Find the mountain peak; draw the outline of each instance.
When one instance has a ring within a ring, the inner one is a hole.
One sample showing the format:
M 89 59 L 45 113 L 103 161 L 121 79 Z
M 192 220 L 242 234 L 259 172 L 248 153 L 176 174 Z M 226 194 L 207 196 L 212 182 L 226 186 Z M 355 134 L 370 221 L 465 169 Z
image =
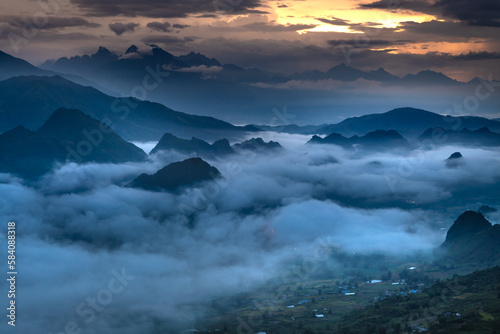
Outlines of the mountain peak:
M 70 133 L 76 129 L 81 129 L 91 127 L 99 128 L 99 121 L 93 119 L 81 111 L 77 109 L 60 108 L 55 111 L 52 114 L 49 118 L 38 131 L 41 133 L 50 134 L 55 134 Z
M 138 50 L 137 46 L 133 45 L 132 45 L 126 50 L 125 54 L 136 53 L 138 52 Z
M 454 152 L 454 153 L 450 155 L 451 156 L 447 158 L 447 160 L 458 159 L 463 158 L 463 155 L 459 152 Z
M 200 182 L 216 179 L 221 175 L 217 168 L 210 165 L 199 157 L 195 157 L 182 161 L 169 164 L 152 175 L 146 174 L 142 174 L 129 184 L 130 187 L 159 191 L 157 190 L 174 190 L 181 187 L 193 185 Z
M 457 240 L 462 238 L 471 236 L 491 227 L 491 223 L 479 212 L 469 210 L 461 214 L 454 223 L 448 231 L 445 242 L 442 244 L 445 245 L 450 244 Z

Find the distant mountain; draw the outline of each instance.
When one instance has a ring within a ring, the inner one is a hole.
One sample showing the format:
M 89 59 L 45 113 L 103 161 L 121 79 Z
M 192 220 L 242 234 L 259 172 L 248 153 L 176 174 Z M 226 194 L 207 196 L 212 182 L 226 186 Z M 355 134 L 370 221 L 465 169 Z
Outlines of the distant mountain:
M 156 191 L 168 190 L 171 191 L 186 186 L 191 186 L 204 181 L 212 180 L 218 178 L 221 174 L 216 168 L 211 166 L 200 158 L 191 158 L 180 162 L 172 163 L 161 169 L 152 175 L 146 174 L 142 174 L 134 180 L 128 185 L 130 187 Z
M 164 150 L 175 150 L 183 153 L 212 158 L 225 155 L 232 154 L 235 152 L 227 139 L 222 139 L 210 144 L 200 139 L 194 137 L 189 140 L 179 138 L 167 132 L 149 154 L 154 154 Z
M 369 72 L 365 72 L 362 77 L 367 80 L 369 80 L 389 83 L 394 82 L 396 83 L 400 81 L 400 78 L 388 72 L 384 69 L 380 68 Z
M 31 131 L 21 126 L 5 132 L 0 135 L 0 171 L 15 174 L 28 179 L 35 178 L 51 170 L 55 163 L 75 162 L 80 163 L 92 162 L 103 163 L 122 163 L 132 161 L 144 161 L 147 156 L 143 151 L 134 145 L 125 141 L 111 129 L 104 124 L 75 109 L 66 109 L 62 108 L 55 111 L 45 123 L 36 131 Z
M 472 262 L 487 262 L 500 259 L 500 225 L 492 225 L 481 213 L 473 211 L 467 211 L 460 215 L 448 231 L 446 238 L 440 248 L 444 251 L 444 257 L 454 261 L 463 262 L 467 261 Z
M 205 139 L 220 138 L 224 136 L 239 136 L 252 128 L 236 127 L 231 124 L 211 117 L 190 115 L 170 109 L 160 104 L 131 98 L 116 98 L 105 94 L 91 87 L 85 87 L 74 83 L 58 76 L 50 77 L 27 76 L 13 78 L 0 82 L 0 132 L 5 131 L 19 125 L 32 129 L 38 128 L 50 115 L 53 111 L 61 107 L 79 109 L 91 116 L 111 125 L 116 132 L 125 139 L 142 141 L 157 140 L 167 131 L 181 137 L 196 135 Z
M 484 215 L 490 214 L 491 213 L 498 212 L 498 209 L 491 207 L 487 205 L 483 205 L 476 211 Z
M 326 72 L 326 76 L 327 78 L 336 80 L 341 81 L 354 81 L 358 79 L 363 77 L 364 73 L 364 72 L 358 69 L 352 68 L 354 67 L 347 66 L 343 63 L 341 63 L 341 64 L 332 68 Z
M 282 149 L 283 147 L 277 142 L 272 141 L 266 142 L 261 138 L 252 138 L 250 139 L 240 143 L 234 144 L 233 147 L 238 150 L 264 151 Z
M 204 55 L 203 55 L 199 53 L 191 52 L 188 54 L 179 56 L 178 59 L 190 67 L 195 66 L 200 66 L 204 65 L 208 67 L 215 66 L 222 66 L 220 62 L 217 59 L 213 58 L 209 58 Z
M 398 82 L 402 79 L 389 73 L 382 68 L 375 70 L 366 72 L 346 65 L 342 63 L 325 72 L 318 71 L 318 70 L 299 73 L 291 75 L 291 79 L 296 80 L 305 80 L 314 81 L 330 79 L 340 81 L 350 82 L 362 79 L 380 82 Z
M 431 127 L 439 127 L 446 129 L 461 130 L 465 128 L 474 130 L 487 127 L 491 130 L 500 132 L 500 123 L 492 120 L 480 117 L 463 116 L 459 117 L 441 115 L 420 109 L 410 108 L 400 108 L 379 114 L 368 114 L 363 116 L 348 118 L 337 124 L 328 125 L 317 130 L 317 134 L 329 134 L 334 132 L 349 136 L 356 135 L 361 135 L 368 132 L 378 130 L 395 130 L 408 138 L 416 138 L 426 130 Z
M 442 128 L 430 128 L 417 138 L 418 141 L 425 142 L 430 142 L 436 145 L 443 144 L 449 145 L 450 144 L 456 144 L 468 146 L 500 146 L 500 133 L 490 131 L 487 127 L 484 127 L 479 129 L 472 131 L 465 128 L 460 131 L 446 130 Z M 435 140 L 436 136 L 439 140 Z
M 409 74 L 401 79 L 401 83 L 406 84 L 423 86 L 421 85 L 430 85 L 453 86 L 457 86 L 463 84 L 463 83 L 448 77 L 442 73 L 428 70 L 420 72 L 416 74 Z
M 333 144 L 347 148 L 351 148 L 355 146 L 359 148 L 375 149 L 380 150 L 399 148 L 410 148 L 411 146 L 409 142 L 396 131 L 392 130 L 375 130 L 377 131 L 370 132 L 361 137 L 356 135 L 349 138 L 343 136 L 337 133 L 333 133 L 324 138 L 315 135 L 308 143 L 317 144 Z
M 323 128 L 327 126 L 327 124 L 317 125 L 309 125 L 301 126 L 294 124 L 288 125 L 252 125 L 262 131 L 271 131 L 280 133 L 299 134 L 313 134 L 318 133 L 318 130 Z
M 4 80 L 11 77 L 15 76 L 26 75 L 48 75 L 52 73 L 36 67 L 32 65 L 26 61 L 12 56 L 4 52 L 0 51 L 0 80 Z
M 340 81 L 351 82 L 362 79 L 393 85 L 426 86 L 431 85 L 454 86 L 465 84 L 450 78 L 441 73 L 428 70 L 422 71 L 416 74 L 409 74 L 402 78 L 394 75 L 381 68 L 370 71 L 364 71 L 348 66 L 342 63 L 325 72 L 317 71 L 318 70 L 299 73 L 291 75 L 291 79 L 298 80 L 305 80 L 314 81 L 330 79 Z
M 457 167 L 462 164 L 464 159 L 463 158 L 462 154 L 460 152 L 456 152 L 452 154 L 445 160 L 447 167 L 448 167 L 452 168 Z

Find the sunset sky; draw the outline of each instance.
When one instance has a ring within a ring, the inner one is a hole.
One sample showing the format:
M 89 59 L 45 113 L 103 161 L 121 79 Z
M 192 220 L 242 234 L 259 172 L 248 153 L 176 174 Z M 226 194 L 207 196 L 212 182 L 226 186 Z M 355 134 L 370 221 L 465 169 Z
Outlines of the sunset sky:
M 361 69 L 374 69 L 382 67 L 398 75 L 430 69 L 442 72 L 456 79 L 467 80 L 477 76 L 499 78 L 500 40 L 500 0 L 419 0 L 397 1 L 346 0 L 334 1 L 323 0 L 291 1 L 256 0 L 143 0 L 53 0 L 43 1 L 20 0 L 13 2 L 3 2 L 0 6 L 0 50 L 28 60 L 37 65 L 48 59 L 95 52 L 100 44 L 121 55 L 132 43 L 143 49 L 149 44 L 155 44 L 176 55 L 194 51 L 216 58 L 222 62 L 286 73 L 317 69 L 326 70 L 342 62 Z

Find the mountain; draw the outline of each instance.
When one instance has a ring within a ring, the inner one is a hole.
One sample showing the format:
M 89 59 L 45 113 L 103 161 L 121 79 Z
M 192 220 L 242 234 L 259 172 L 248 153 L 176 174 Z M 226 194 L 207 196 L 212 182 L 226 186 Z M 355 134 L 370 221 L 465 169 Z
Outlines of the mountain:
M 252 138 L 250 139 L 240 143 L 234 144 L 233 147 L 238 150 L 245 150 L 258 151 L 273 150 L 282 149 L 283 147 L 277 142 L 272 141 L 266 142 L 261 138 Z
M 456 160 L 464 157 L 462 155 L 460 152 L 456 152 L 452 154 L 451 153 L 450 157 L 447 158 L 447 160 Z
M 500 259 L 500 225 L 492 225 L 481 213 L 473 211 L 467 211 L 460 215 L 448 231 L 445 240 L 440 247 L 444 254 L 443 258 L 458 262 L 488 262 L 495 261 Z
M 367 80 L 369 80 L 381 82 L 398 82 L 401 80 L 399 77 L 392 74 L 388 72 L 384 69 L 383 68 L 379 68 L 379 69 L 368 72 L 365 72 L 362 77 Z
M 188 154 L 193 154 L 197 156 L 202 156 L 210 158 L 234 153 L 234 151 L 227 139 L 222 139 L 210 144 L 200 139 L 194 137 L 189 140 L 179 138 L 167 132 L 149 154 L 154 154 L 164 150 L 174 150 Z
M 358 69 L 352 68 L 354 67 L 347 66 L 343 63 L 341 63 L 341 64 L 332 68 L 326 72 L 326 77 L 330 79 L 341 81 L 354 81 L 358 79 L 363 77 L 364 73 L 364 72 Z
M 498 210 L 498 209 L 491 207 L 487 205 L 483 205 L 476 211 L 478 212 L 484 215 L 485 215 L 499 211 Z
M 298 73 L 291 75 L 291 79 L 296 80 L 305 80 L 314 81 L 330 79 L 339 81 L 352 82 L 361 79 L 387 83 L 394 82 L 398 82 L 402 79 L 389 73 L 382 68 L 366 72 L 346 65 L 342 62 L 341 64 L 330 69 L 326 72 L 322 72 L 317 70 Z
M 333 144 L 347 148 L 351 148 L 355 146 L 359 148 L 375 149 L 380 150 L 399 148 L 410 148 L 411 146 L 409 142 L 396 131 L 392 130 L 375 130 L 377 131 L 370 132 L 361 137 L 356 135 L 349 138 L 343 136 L 337 133 L 333 133 L 324 138 L 315 135 L 308 143 L 321 144 Z
M 40 69 L 32 65 L 26 61 L 12 56 L 4 52 L 0 51 L 0 80 L 4 80 L 11 77 L 15 76 L 26 75 L 47 75 L 51 73 L 51 72 Z
M 139 100 L 135 98 L 116 98 L 105 94 L 91 87 L 85 87 L 74 83 L 59 76 L 49 77 L 28 76 L 13 78 L 0 82 L 0 132 L 5 131 L 19 125 L 32 129 L 40 127 L 53 111 L 59 108 L 77 109 L 112 126 L 117 133 L 127 140 L 136 140 L 141 141 L 158 140 L 166 131 L 182 137 L 195 135 L 204 139 L 220 138 L 226 136 L 238 137 L 251 128 L 237 127 L 231 124 L 211 117 L 190 115 L 170 109 L 160 104 Z
M 119 59 L 119 57 L 104 47 L 100 46 L 97 51 L 97 52 L 91 55 L 75 56 L 69 58 L 65 57 L 62 57 L 53 62 L 45 62 L 41 67 L 48 70 L 52 70 L 60 72 L 80 75 L 86 71 L 95 71 L 98 67 L 106 65 Z
M 294 124 L 287 125 L 252 125 L 262 131 L 271 131 L 280 133 L 299 134 L 313 134 L 318 133 L 318 130 L 323 128 L 327 126 L 327 124 L 317 125 L 309 125 L 301 126 Z
M 445 160 L 447 167 L 454 168 L 459 166 L 463 163 L 463 159 L 464 160 L 462 155 L 460 152 L 456 152 L 452 154 Z
M 431 127 L 439 127 L 449 130 L 461 130 L 465 128 L 474 130 L 487 127 L 491 130 L 500 132 L 500 123 L 492 120 L 480 117 L 460 116 L 445 116 L 424 110 L 412 108 L 398 108 L 387 112 L 379 114 L 368 114 L 363 116 L 348 118 L 339 123 L 325 126 L 317 130 L 317 134 L 329 134 L 334 132 L 349 136 L 356 135 L 361 135 L 368 132 L 378 130 L 389 130 L 393 129 L 408 138 L 416 138 L 426 130 Z
M 417 138 L 418 141 L 423 142 L 430 142 L 436 145 L 441 144 L 456 144 L 468 146 L 500 146 L 500 133 L 492 132 L 486 127 L 481 128 L 473 131 L 465 128 L 460 131 L 448 130 L 439 127 L 437 128 L 430 128 Z M 441 138 L 438 140 L 435 138 Z
M 455 80 L 448 77 L 442 73 L 428 70 L 420 72 L 416 74 L 409 74 L 402 78 L 401 81 L 403 84 L 416 85 L 431 85 L 452 86 L 457 86 L 463 84 L 463 83 Z
M 222 66 L 220 62 L 217 59 L 213 58 L 209 58 L 204 55 L 203 55 L 199 53 L 191 52 L 188 54 L 179 56 L 178 59 L 190 67 L 195 66 L 200 66 L 204 65 L 208 67 L 215 66 Z
M 221 174 L 216 168 L 211 166 L 200 158 L 191 158 L 183 161 L 172 163 L 161 169 L 152 175 L 146 174 L 142 174 L 134 180 L 128 185 L 130 187 L 156 191 L 167 190 L 175 190 L 181 187 L 194 185 L 201 182 L 211 180 L 218 178 Z
M 36 131 L 32 131 L 20 126 L 0 134 L 0 171 L 15 174 L 28 179 L 33 179 L 51 170 L 55 163 L 64 163 L 70 161 L 80 163 L 92 162 L 103 163 L 122 163 L 132 161 L 144 161 L 147 156 L 143 151 L 134 145 L 125 141 L 111 129 L 104 124 L 75 109 L 66 109 L 62 108 L 55 111 L 43 125 Z

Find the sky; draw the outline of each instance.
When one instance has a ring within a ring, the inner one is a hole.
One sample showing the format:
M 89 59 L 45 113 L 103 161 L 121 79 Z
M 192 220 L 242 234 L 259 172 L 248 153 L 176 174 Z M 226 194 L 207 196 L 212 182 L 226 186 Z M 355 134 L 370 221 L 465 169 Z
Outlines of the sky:
M 147 0 L 138 2 L 130 0 L 20 0 L 0 3 L 0 49 L 38 65 L 46 60 L 86 53 L 94 53 L 100 44 L 121 55 L 132 43 L 141 48 L 154 43 L 176 55 L 196 51 L 217 59 L 223 63 L 233 63 L 246 67 L 255 67 L 282 73 L 290 73 L 316 69 L 324 71 L 343 62 L 360 69 L 375 69 L 382 67 L 399 76 L 427 69 L 439 71 L 457 80 L 469 80 L 477 76 L 498 78 L 500 51 L 500 2 L 493 0 L 379 0 L 343 0 L 339 1 L 319 0 L 298 1 L 250 0 Z

